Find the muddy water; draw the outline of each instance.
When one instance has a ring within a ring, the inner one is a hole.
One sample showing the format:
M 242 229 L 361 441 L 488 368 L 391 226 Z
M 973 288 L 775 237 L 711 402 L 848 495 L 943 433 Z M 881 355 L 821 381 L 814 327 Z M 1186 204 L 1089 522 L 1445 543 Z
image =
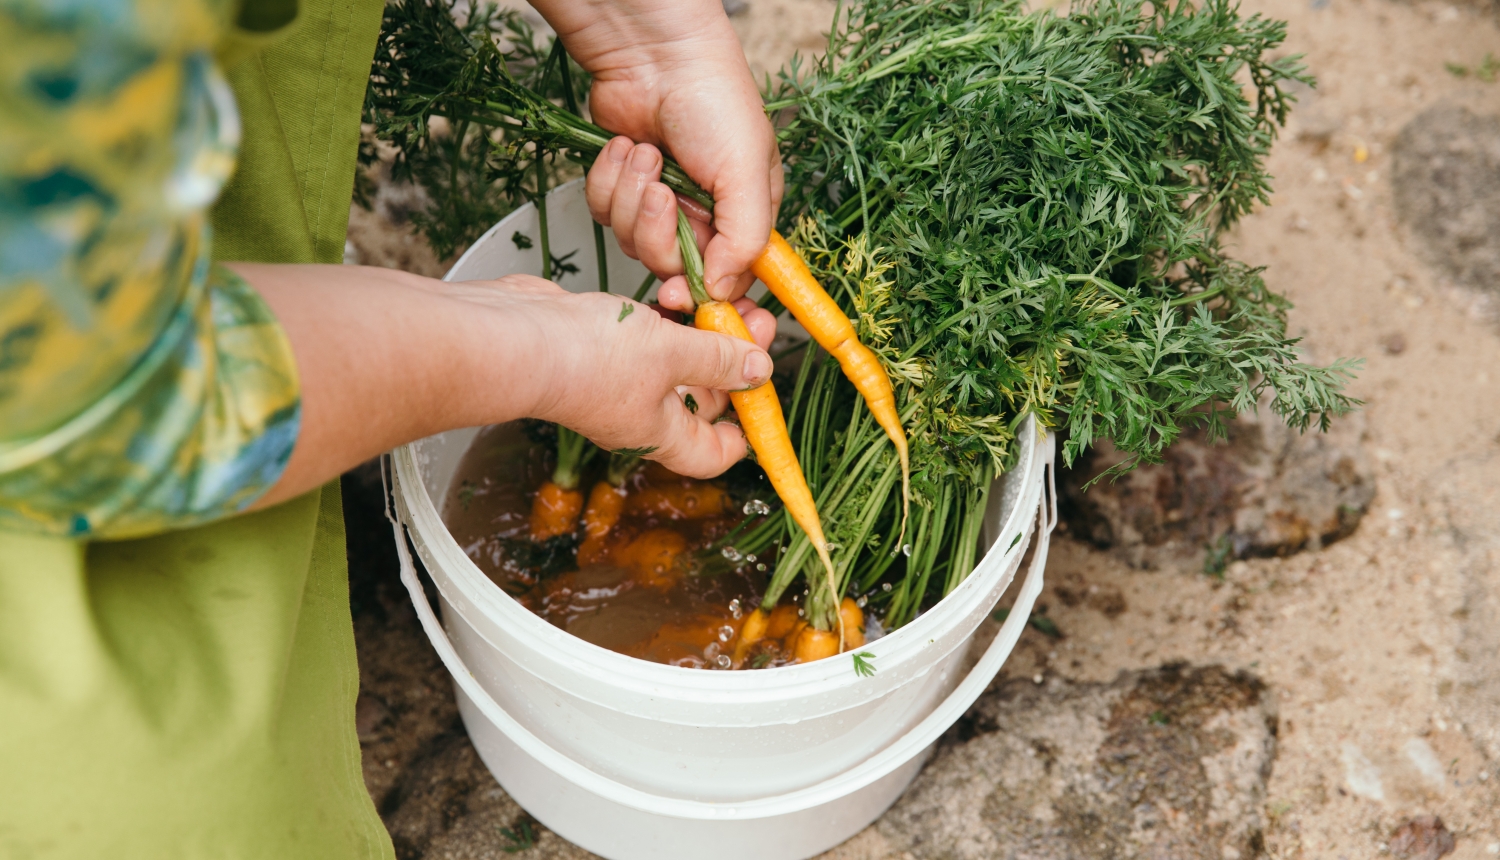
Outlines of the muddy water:
M 770 572 L 767 562 L 753 557 L 730 560 L 715 544 L 746 518 L 744 507 L 754 493 L 733 490 L 727 481 L 698 481 L 678 476 L 653 463 L 645 463 L 627 478 L 625 511 L 595 559 L 579 564 L 579 532 L 535 544 L 530 538 L 529 516 L 535 491 L 552 475 L 553 441 L 519 423 L 488 427 L 480 432 L 462 460 L 442 509 L 446 524 L 464 551 L 494 583 L 547 621 L 593 644 L 651 661 L 696 668 L 730 668 L 739 629 L 747 612 L 758 605 Z M 600 453 L 586 466 L 580 488 L 586 498 L 595 484 L 603 480 L 607 457 Z M 778 653 L 746 655 L 741 648 L 739 665 L 768 666 L 785 662 Z

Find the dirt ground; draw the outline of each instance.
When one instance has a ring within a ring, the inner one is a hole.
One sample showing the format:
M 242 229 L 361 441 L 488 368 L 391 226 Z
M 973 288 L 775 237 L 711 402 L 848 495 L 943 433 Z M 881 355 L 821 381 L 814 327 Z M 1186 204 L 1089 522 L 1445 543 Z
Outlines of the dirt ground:
M 1042 604 L 1065 636 L 1057 641 L 1030 629 L 1004 671 L 1011 677 L 1056 676 L 1079 681 L 1109 681 L 1123 670 L 1151 668 L 1176 659 L 1250 671 L 1276 695 L 1281 727 L 1265 808 L 1267 853 L 1273 857 L 1351 860 L 1392 854 L 1391 835 L 1401 821 L 1419 814 L 1438 814 L 1456 837 L 1455 859 L 1500 856 L 1500 719 L 1478 699 L 1479 679 L 1500 680 L 1493 649 L 1500 619 L 1470 614 L 1500 584 L 1500 284 L 1455 284 L 1398 214 L 1393 199 L 1394 147 L 1403 128 L 1434 106 L 1464 107 L 1479 115 L 1500 116 L 1500 82 L 1475 73 L 1488 53 L 1500 56 L 1500 16 L 1492 7 L 1366 0 L 1246 0 L 1244 9 L 1289 21 L 1288 53 L 1302 53 L 1319 86 L 1299 92 L 1300 104 L 1270 163 L 1277 189 L 1272 205 L 1249 218 L 1232 237 L 1239 259 L 1266 266 L 1266 281 L 1297 304 L 1291 322 L 1314 360 L 1361 355 L 1367 362 L 1352 390 L 1364 400 L 1365 443 L 1376 464 L 1377 496 L 1355 534 L 1321 551 L 1231 563 L 1222 582 L 1204 575 L 1198 558 L 1141 571 L 1062 533 L 1055 542 Z M 750 0 L 733 20 L 757 77 L 780 66 L 794 51 L 816 52 L 834 10 L 832 0 Z M 872 826 L 826 858 L 879 860 L 900 857 Z M 437 261 L 412 260 L 408 267 L 431 270 Z
M 1456 835 L 1455 859 L 1500 856 L 1500 766 L 1473 740 L 1496 726 L 1461 726 L 1450 700 L 1461 675 L 1464 549 L 1454 543 L 1449 485 L 1482 463 L 1500 480 L 1500 335 L 1489 295 L 1449 283 L 1423 259 L 1392 205 L 1392 146 L 1402 127 L 1432 105 L 1460 105 L 1481 114 L 1500 114 L 1500 84 L 1455 75 L 1446 64 L 1475 68 L 1500 47 L 1496 15 L 1486 8 L 1366 0 L 1251 0 L 1244 9 L 1289 21 L 1288 53 L 1302 53 L 1319 86 L 1302 92 L 1291 124 L 1269 162 L 1278 188 L 1271 206 L 1250 217 L 1233 238 L 1240 259 L 1267 266 L 1267 281 L 1297 304 L 1291 320 L 1314 359 L 1361 355 L 1368 361 L 1353 389 L 1366 403 L 1367 444 L 1376 456 L 1378 494 L 1356 535 L 1317 553 L 1233 563 L 1220 586 L 1190 560 L 1179 568 L 1139 571 L 1078 541 L 1059 539 L 1049 566 L 1048 612 L 1067 636 L 1055 642 L 1031 630 L 1005 670 L 1010 674 L 1054 673 L 1077 680 L 1110 680 L 1120 671 L 1180 660 L 1250 669 L 1277 694 L 1282 729 L 1266 807 L 1268 852 L 1274 857 L 1359 858 L 1387 854 L 1391 831 L 1406 816 L 1435 812 Z M 734 23 L 757 73 L 819 46 L 834 4 L 820 0 L 753 0 Z M 1128 610 L 1112 619 L 1085 601 L 1059 599 L 1055 586 L 1123 595 Z M 828 856 L 850 860 L 891 856 L 873 827 Z M 1461 515 L 1500 534 L 1500 506 Z M 1492 571 L 1500 558 L 1480 558 Z

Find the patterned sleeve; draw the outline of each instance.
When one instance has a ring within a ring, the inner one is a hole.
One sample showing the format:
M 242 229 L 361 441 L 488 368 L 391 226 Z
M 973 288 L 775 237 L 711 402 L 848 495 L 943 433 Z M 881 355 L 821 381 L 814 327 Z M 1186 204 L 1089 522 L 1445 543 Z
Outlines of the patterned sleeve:
M 137 536 L 205 522 L 244 510 L 279 479 L 294 445 L 301 417 L 298 382 L 289 343 L 261 298 L 230 271 L 210 264 L 207 210 L 231 171 L 240 132 L 233 99 L 210 54 L 231 10 L 225 0 L 0 0 L 0 248 L 0 528 L 88 538 Z

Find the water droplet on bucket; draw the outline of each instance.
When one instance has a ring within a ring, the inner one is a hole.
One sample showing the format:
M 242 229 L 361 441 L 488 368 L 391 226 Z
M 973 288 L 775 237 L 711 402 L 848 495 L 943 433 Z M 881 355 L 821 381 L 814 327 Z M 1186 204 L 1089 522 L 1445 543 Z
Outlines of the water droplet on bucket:
M 721 669 L 727 669 L 731 668 L 732 662 L 731 658 L 727 655 L 720 654 L 715 661 L 716 665 Z
M 766 502 L 756 499 L 752 499 L 743 505 L 743 513 L 746 515 L 764 516 L 770 513 L 770 507 Z
M 725 625 L 718 629 L 718 637 L 720 641 L 726 643 L 732 639 L 735 633 L 735 628 L 729 625 Z
M 902 550 L 903 554 L 908 557 L 912 556 L 912 545 L 909 543 L 903 545 Z
M 887 582 L 882 584 L 882 590 L 887 593 L 891 591 L 892 587 L 891 583 Z
M 726 546 L 720 551 L 723 557 L 732 562 L 740 562 L 743 558 L 742 554 L 735 548 L 731 546 Z

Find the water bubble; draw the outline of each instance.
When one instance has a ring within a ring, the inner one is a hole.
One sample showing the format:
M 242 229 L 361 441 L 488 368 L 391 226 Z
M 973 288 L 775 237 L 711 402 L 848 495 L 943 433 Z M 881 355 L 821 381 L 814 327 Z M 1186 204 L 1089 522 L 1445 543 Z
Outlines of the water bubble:
M 721 655 L 716 658 L 715 663 L 720 669 L 727 669 L 731 668 L 732 662 L 731 658 L 727 655 Z
M 743 505 L 743 514 L 748 515 L 763 516 L 769 514 L 771 510 L 770 506 L 766 502 L 756 499 L 752 499 Z
M 733 618 L 737 620 L 743 616 L 742 606 L 738 598 L 730 600 L 729 608 Z
M 856 604 L 859 608 L 863 608 L 867 605 L 868 601 L 868 597 L 862 595 L 856 600 Z
M 725 546 L 721 551 L 722 556 L 726 559 L 732 562 L 740 562 L 743 558 L 742 554 L 735 548 L 731 546 Z
M 902 548 L 902 553 L 907 557 L 911 557 L 913 549 L 911 543 L 905 543 Z
M 892 587 L 891 583 L 887 582 L 888 583 L 883 583 L 881 587 L 883 591 L 888 593 L 892 591 Z
M 799 618 L 805 617 L 805 609 L 799 608 L 797 613 Z
M 735 633 L 735 628 L 730 625 L 725 625 L 718 629 L 718 637 L 720 642 L 726 643 L 732 639 Z
M 745 555 L 745 560 L 751 563 L 757 562 L 757 557 L 754 553 L 750 553 Z
M 756 563 L 756 570 L 759 572 L 765 572 L 767 569 L 767 565 L 763 563 Z

